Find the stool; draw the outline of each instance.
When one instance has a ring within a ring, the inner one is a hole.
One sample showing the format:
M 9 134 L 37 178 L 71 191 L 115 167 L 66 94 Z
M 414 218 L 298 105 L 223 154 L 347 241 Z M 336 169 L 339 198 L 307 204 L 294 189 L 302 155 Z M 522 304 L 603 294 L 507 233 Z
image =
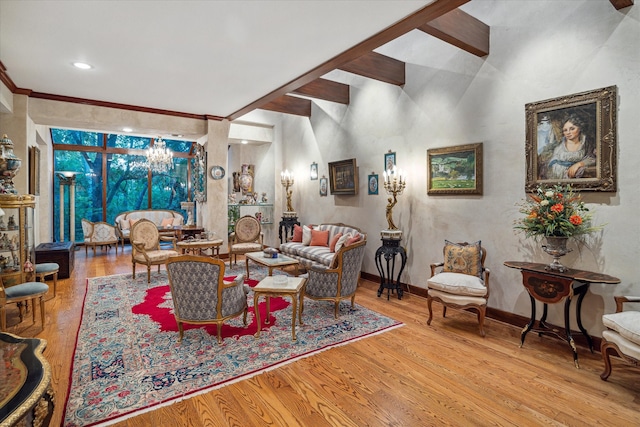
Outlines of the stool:
M 41 263 L 35 265 L 35 275 L 38 281 L 45 282 L 45 277 L 53 274 L 54 292 L 54 298 L 57 294 L 57 281 L 59 269 L 59 264 L 55 263 Z
M 41 319 L 42 327 L 44 330 L 45 318 L 45 310 L 44 295 L 48 292 L 49 288 L 46 283 L 36 282 L 27 282 L 4 289 L 0 283 L 0 290 L 4 290 L 5 300 L 0 307 L 0 331 L 6 331 L 6 315 L 5 304 L 14 303 L 18 304 L 20 321 L 23 321 L 24 315 L 22 303 L 31 300 L 32 304 L 32 314 L 34 325 L 36 320 L 36 299 L 40 300 Z

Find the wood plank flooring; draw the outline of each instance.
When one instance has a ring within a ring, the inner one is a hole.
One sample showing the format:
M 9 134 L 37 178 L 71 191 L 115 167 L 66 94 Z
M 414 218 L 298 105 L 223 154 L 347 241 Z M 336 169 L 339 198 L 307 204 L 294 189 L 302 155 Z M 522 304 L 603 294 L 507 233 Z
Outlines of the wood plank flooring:
M 485 339 L 478 335 L 475 314 L 448 309 L 447 318 L 441 318 L 441 307 L 436 304 L 432 326 L 426 326 L 426 299 L 406 293 L 404 299 L 377 297 L 377 283 L 362 281 L 356 299 L 357 303 L 404 322 L 401 328 L 326 351 L 229 386 L 120 422 L 117 426 L 398 426 L 474 425 L 526 426 L 530 425 L 605 426 L 623 426 L 640 425 L 640 371 L 616 359 L 611 377 L 605 382 L 598 377 L 604 366 L 599 353 L 591 354 L 587 348 L 579 348 L 580 370 L 574 367 L 571 352 L 566 343 L 529 333 L 524 348 L 519 348 L 520 328 L 487 319 Z M 41 332 L 39 320 L 33 326 L 30 315 L 20 324 L 14 304 L 8 307 L 8 331 L 23 336 L 36 336 L 49 341 L 45 354 L 52 367 L 57 402 L 51 426 L 60 425 L 67 392 L 71 361 L 88 277 L 131 272 L 130 247 L 123 252 L 97 250 L 97 256 L 78 250 L 72 277 L 58 281 L 58 296 L 46 302 L 46 326 Z

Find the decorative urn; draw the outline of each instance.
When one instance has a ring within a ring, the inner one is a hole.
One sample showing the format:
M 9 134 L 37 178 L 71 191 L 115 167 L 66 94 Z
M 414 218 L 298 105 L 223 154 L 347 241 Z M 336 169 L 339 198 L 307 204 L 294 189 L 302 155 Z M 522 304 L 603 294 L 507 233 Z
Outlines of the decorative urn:
M 19 171 L 22 162 L 21 159 L 17 158 L 13 152 L 14 144 L 5 133 L 0 141 L 0 194 L 16 194 L 18 193 L 13 184 L 13 179 Z

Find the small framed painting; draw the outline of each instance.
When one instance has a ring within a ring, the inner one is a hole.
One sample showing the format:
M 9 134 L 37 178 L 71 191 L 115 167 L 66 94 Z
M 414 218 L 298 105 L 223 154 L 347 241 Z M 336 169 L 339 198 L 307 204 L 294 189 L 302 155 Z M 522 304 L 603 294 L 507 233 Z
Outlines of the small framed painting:
M 356 195 L 358 191 L 358 178 L 356 160 L 357 159 L 354 158 L 350 159 L 329 163 L 329 168 L 330 188 L 331 194 L 340 195 Z
M 328 180 L 327 178 L 323 176 L 319 181 L 319 193 L 321 197 L 325 197 L 327 196 L 328 184 Z
M 389 152 L 384 155 L 384 170 L 387 171 L 392 171 L 394 168 L 396 164 L 396 153 L 389 150 Z
M 427 150 L 427 191 L 428 195 L 441 194 L 476 194 L 481 195 L 483 191 L 483 143 L 470 144 L 450 147 L 430 149 Z
M 318 164 L 314 162 L 314 163 L 311 164 L 310 169 L 310 180 L 317 180 L 318 178 Z
M 371 195 L 378 195 L 378 175 L 373 173 L 372 174 L 368 176 L 368 194 Z

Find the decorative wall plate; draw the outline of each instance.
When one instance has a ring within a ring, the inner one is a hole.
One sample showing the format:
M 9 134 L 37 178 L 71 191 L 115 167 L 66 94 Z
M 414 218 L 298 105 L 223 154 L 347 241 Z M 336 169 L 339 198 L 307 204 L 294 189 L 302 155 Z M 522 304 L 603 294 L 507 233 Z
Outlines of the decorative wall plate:
M 212 178 L 216 180 L 222 179 L 225 175 L 225 169 L 220 166 L 212 166 L 210 173 Z

